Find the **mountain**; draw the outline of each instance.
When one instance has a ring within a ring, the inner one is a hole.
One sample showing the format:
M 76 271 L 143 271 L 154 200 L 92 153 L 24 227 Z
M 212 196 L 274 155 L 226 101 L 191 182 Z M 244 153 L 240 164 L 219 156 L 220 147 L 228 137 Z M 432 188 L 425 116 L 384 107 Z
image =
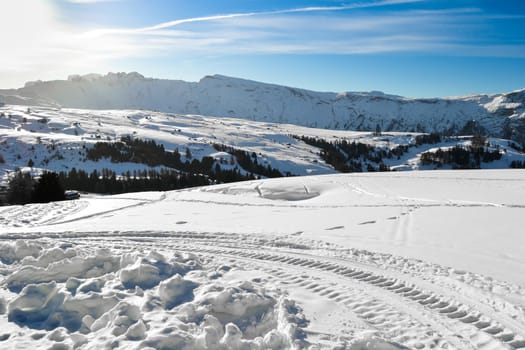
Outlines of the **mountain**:
M 442 98 L 408 98 L 376 92 L 347 92 L 341 93 L 317 92 L 217 75 L 207 76 L 197 82 L 146 78 L 138 73 L 110 73 L 103 75 L 71 76 L 66 80 L 28 82 L 22 89 L 0 90 L 6 104 L 40 105 L 95 109 L 135 109 L 152 110 L 173 113 L 242 118 L 257 121 L 284 123 L 328 129 L 371 131 L 379 127 L 382 131 L 392 131 L 439 132 L 447 135 L 480 134 L 511 139 L 525 145 L 525 89 L 503 94 Z
M 0 187 L 8 182 L 16 168 L 31 170 L 37 174 L 44 170 L 69 173 L 74 168 L 78 171 L 106 173 L 105 177 L 113 177 L 105 169 L 125 178 L 152 178 L 152 171 L 194 174 L 198 176 L 181 184 L 179 179 L 166 179 L 162 183 L 178 188 L 210 183 L 246 180 L 252 176 L 266 178 L 275 176 L 330 174 L 341 172 L 475 168 L 489 169 L 525 166 L 525 155 L 522 148 L 514 142 L 500 138 L 475 136 L 447 137 L 441 135 L 403 132 L 363 132 L 309 128 L 295 125 L 253 121 L 238 118 L 214 117 L 134 110 L 94 110 L 12 105 L 0 106 Z M 125 188 L 111 190 L 73 183 L 65 184 L 70 188 L 102 193 L 118 193 L 132 190 Z M 166 189 L 156 185 L 147 189 Z M 94 173 L 94 179 L 100 178 Z

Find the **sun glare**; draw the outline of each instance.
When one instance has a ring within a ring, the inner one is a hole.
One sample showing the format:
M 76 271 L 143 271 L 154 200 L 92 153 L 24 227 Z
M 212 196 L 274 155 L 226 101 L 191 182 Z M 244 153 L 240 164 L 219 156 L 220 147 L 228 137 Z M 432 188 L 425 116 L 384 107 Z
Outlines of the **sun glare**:
M 2 6 L 2 18 L 0 22 L 0 34 L 2 42 L 2 46 L 11 54 L 24 56 L 31 53 L 34 49 L 40 48 L 45 45 L 56 28 L 56 23 L 52 5 L 51 3 L 45 0 L 18 0 L 16 1 L 9 1 Z
M 83 30 L 73 25 L 64 23 L 60 19 L 56 4 L 49 0 L 15 0 L 6 2 L 2 9 L 2 15 L 0 21 L 0 37 L 3 53 L 0 57 L 0 73 L 3 86 L 20 85 L 21 77 L 28 77 L 23 81 L 38 79 L 56 78 L 65 77 L 73 72 L 91 71 L 95 67 L 101 66 L 101 60 L 112 56 L 114 50 L 123 49 L 122 45 L 114 42 L 109 38 L 98 39 L 86 38 L 81 35 Z

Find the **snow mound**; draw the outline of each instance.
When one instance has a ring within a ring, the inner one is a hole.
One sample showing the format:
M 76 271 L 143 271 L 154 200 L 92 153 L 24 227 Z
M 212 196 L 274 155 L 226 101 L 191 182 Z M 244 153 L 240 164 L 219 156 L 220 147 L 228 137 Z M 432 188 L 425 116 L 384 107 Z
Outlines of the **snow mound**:
M 256 182 L 238 183 L 201 188 L 200 192 L 215 193 L 232 196 L 243 196 L 258 197 L 264 199 L 283 201 L 301 201 L 311 199 L 320 196 L 324 190 L 320 188 L 311 187 L 311 184 L 303 183 L 291 183 L 284 184 L 277 181 L 268 180 L 263 182 Z
M 300 327 L 306 324 L 304 317 L 293 301 L 281 296 L 277 298 L 271 293 L 266 292 L 264 288 L 255 286 L 249 282 L 245 281 L 240 283 L 233 284 L 217 282 L 199 287 L 195 290 L 195 297 L 192 301 L 182 305 L 173 310 L 177 315 L 177 319 L 165 325 L 148 336 L 141 345 L 161 350 L 167 344 L 184 349 L 298 349 L 305 345 Z M 191 288 L 195 286 L 179 276 L 174 278 L 165 285 L 175 285 L 179 291 L 183 286 Z M 160 286 L 159 293 L 161 300 L 165 293 Z
M 159 295 L 160 299 L 164 304 L 166 308 L 170 309 L 194 298 L 193 291 L 198 285 L 198 284 L 188 280 L 184 280 L 181 275 L 177 274 L 176 275 L 167 280 L 160 283 L 159 288 Z
M 157 253 L 151 252 L 148 256 L 137 260 L 134 264 L 125 268 L 120 271 L 120 278 L 123 285 L 127 288 L 132 288 L 139 287 L 143 289 L 151 288 L 159 284 L 159 282 L 176 274 L 184 274 L 193 269 L 197 268 L 198 264 L 192 258 L 188 257 L 182 260 L 177 260 L 177 258 L 183 258 L 182 256 L 178 256 L 168 261 L 163 255 Z
M 25 287 L 16 299 L 9 303 L 8 308 L 8 319 L 9 321 L 27 325 L 34 328 L 46 328 L 46 324 L 51 315 L 64 301 L 65 295 L 59 292 L 56 282 L 48 282 L 50 283 L 31 284 Z
M 274 183 L 270 184 L 265 184 L 262 186 L 258 186 L 257 190 L 260 196 L 260 197 L 273 200 L 294 201 L 300 201 L 310 199 L 316 197 L 320 195 L 320 193 L 316 191 L 312 191 L 305 185 L 289 186 L 285 186 Z
M 101 316 L 106 309 L 110 308 L 117 303 L 116 297 L 104 297 L 98 294 L 74 297 L 58 287 L 56 282 L 48 282 L 50 283 L 31 284 L 24 287 L 19 296 L 8 304 L 8 320 L 15 323 L 37 329 L 54 329 L 60 327 L 64 327 L 71 331 L 81 330 L 83 326 L 85 331 L 87 327 L 85 320 L 97 318 Z
M 105 250 L 79 248 L 74 245 L 56 246 L 45 242 L 4 244 L 0 248 L 0 258 L 4 265 L 4 273 L 12 271 L 3 283 L 8 289 L 0 300 L 0 312 L 5 314 L 10 328 L 19 327 L 17 332 L 2 334 L 2 339 L 8 339 L 13 348 L 34 343 L 38 348 L 59 349 L 146 349 L 299 349 L 306 345 L 301 327 L 307 325 L 299 307 L 278 290 L 267 291 L 262 285 L 245 280 L 233 282 L 224 278 L 224 271 L 231 271 L 233 267 L 224 265 L 220 271 L 214 265 L 206 266 L 194 254 L 177 252 L 169 254 L 153 251 L 146 254 L 136 251 L 118 256 L 110 254 Z
M 28 265 L 24 266 L 9 276 L 6 280 L 7 287 L 12 291 L 18 291 L 30 284 L 35 283 L 45 283 L 53 281 L 60 282 L 66 282 L 70 277 L 85 278 L 97 277 L 120 269 L 120 259 L 111 255 L 109 251 L 103 250 L 96 252 L 95 256 L 89 257 L 82 257 L 76 256 L 68 258 L 71 255 L 76 255 L 76 253 L 67 254 L 58 249 L 53 249 L 46 252 L 42 255 L 42 261 L 46 260 L 49 264 L 43 267 Z M 33 261 L 29 260 L 30 264 Z
M 12 264 L 21 260 L 27 257 L 37 257 L 41 250 L 41 246 L 19 240 L 15 244 L 8 243 L 4 243 L 0 244 L 0 261 L 4 264 Z

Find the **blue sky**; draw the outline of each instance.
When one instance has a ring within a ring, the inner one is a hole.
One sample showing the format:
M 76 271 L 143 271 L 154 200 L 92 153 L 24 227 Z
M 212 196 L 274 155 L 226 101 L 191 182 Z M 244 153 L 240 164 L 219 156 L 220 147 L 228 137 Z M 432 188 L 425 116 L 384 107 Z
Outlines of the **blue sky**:
M 0 57 L 0 88 L 18 87 L 28 80 L 64 79 L 70 74 L 105 73 L 109 71 L 137 71 L 149 77 L 197 81 L 207 74 L 221 74 L 321 91 L 363 91 L 378 90 L 410 97 L 425 97 L 504 92 L 525 87 L 525 1 L 519 0 L 328 0 L 306 1 L 243 0 L 2 0 L 3 19 L 0 23 L 0 38 L 3 48 Z

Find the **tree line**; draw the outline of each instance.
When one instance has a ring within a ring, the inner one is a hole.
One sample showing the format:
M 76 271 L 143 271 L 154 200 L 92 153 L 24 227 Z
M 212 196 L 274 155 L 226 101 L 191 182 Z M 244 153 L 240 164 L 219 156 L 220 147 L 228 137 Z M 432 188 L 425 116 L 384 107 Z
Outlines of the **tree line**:
M 52 172 L 45 172 L 37 178 L 32 177 L 31 174 L 18 171 L 14 175 L 9 182 L 6 198 L 7 204 L 20 205 L 31 203 L 45 203 L 53 201 L 65 200 L 64 188 L 57 174 Z
M 258 158 L 255 152 L 250 153 L 246 151 L 222 144 L 216 144 L 216 143 L 212 145 L 217 151 L 221 152 L 225 152 L 235 157 L 239 165 L 245 170 L 253 174 L 258 174 L 270 178 L 281 177 L 285 176 L 277 169 L 273 168 L 269 165 L 263 165 L 258 162 Z M 286 176 L 291 176 L 291 173 L 286 173 Z
M 221 182 L 227 182 L 240 181 L 250 178 L 256 178 L 260 176 L 269 177 L 280 177 L 285 176 L 277 169 L 273 168 L 269 165 L 264 166 L 258 163 L 256 154 L 245 151 L 221 144 L 212 144 L 216 150 L 226 152 L 234 156 L 238 165 L 248 173 L 248 175 L 242 175 L 240 169 L 236 171 L 221 169 L 212 157 L 203 157 L 200 159 L 193 158 L 190 150 L 187 147 L 184 155 L 185 161 L 182 161 L 182 156 L 178 149 L 171 151 L 165 151 L 163 144 L 158 144 L 153 140 L 148 140 L 134 139 L 130 136 L 122 136 L 120 142 L 97 142 L 90 148 L 86 150 L 86 158 L 93 161 L 97 161 L 104 158 L 108 159 L 113 163 L 129 162 L 136 163 L 145 164 L 151 167 L 162 166 L 188 173 L 197 174 L 203 174 L 214 180 Z
M 320 156 L 325 162 L 333 166 L 335 170 L 346 173 L 351 172 L 374 171 L 390 171 L 389 167 L 383 163 L 383 158 L 391 158 L 395 156 L 399 157 L 404 153 L 408 151 L 408 146 L 400 145 L 391 150 L 379 148 L 366 144 L 358 142 L 349 142 L 346 140 L 328 141 L 324 139 L 315 137 L 301 136 L 291 135 L 296 139 L 304 142 L 307 144 L 321 149 Z
M 511 168 L 525 168 L 525 161 L 513 160 L 510 165 Z
M 482 162 L 486 163 L 501 159 L 501 154 L 499 150 L 490 150 L 484 147 L 464 146 L 455 146 L 445 150 L 440 148 L 436 151 L 422 153 L 420 159 L 421 165 L 433 165 L 439 167 L 446 165 L 451 165 L 453 169 L 479 169 Z
M 258 163 L 256 155 L 229 146 L 217 144 L 213 145 L 216 149 L 232 154 L 236 160 L 235 167 L 231 169 L 224 169 L 211 157 L 204 157 L 200 159 L 192 158 L 190 150 L 186 149 L 184 162 L 178 150 L 170 152 L 165 150 L 163 145 L 151 140 L 132 139 L 128 136 L 123 136 L 120 142 L 98 142 L 86 150 L 86 158 L 93 161 L 108 159 L 114 163 L 128 162 L 145 164 L 151 167 L 160 167 L 156 169 L 126 171 L 120 175 L 110 169 L 94 170 L 89 173 L 85 170 L 73 168 L 69 171 L 60 173 L 46 172 L 36 179 L 27 173 L 17 172 L 9 182 L 6 198 L 8 204 L 22 204 L 55 201 L 64 199 L 64 189 L 103 194 L 116 194 L 129 192 L 174 190 L 192 187 L 257 179 L 262 176 L 269 177 L 280 177 L 284 174 L 268 165 L 264 166 Z

